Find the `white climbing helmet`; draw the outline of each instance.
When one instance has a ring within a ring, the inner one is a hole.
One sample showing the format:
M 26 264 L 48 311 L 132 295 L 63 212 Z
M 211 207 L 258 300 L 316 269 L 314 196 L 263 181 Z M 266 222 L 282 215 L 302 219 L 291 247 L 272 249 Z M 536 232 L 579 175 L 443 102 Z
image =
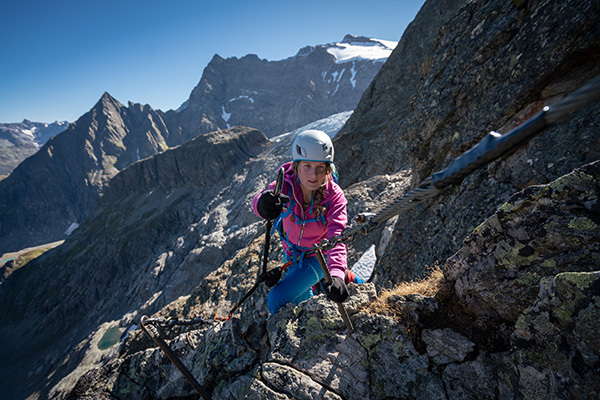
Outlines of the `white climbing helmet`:
M 312 161 L 333 163 L 334 159 L 334 150 L 332 142 L 329 136 L 325 132 L 317 130 L 307 130 L 297 135 L 292 147 L 292 157 L 294 162 L 299 161 Z

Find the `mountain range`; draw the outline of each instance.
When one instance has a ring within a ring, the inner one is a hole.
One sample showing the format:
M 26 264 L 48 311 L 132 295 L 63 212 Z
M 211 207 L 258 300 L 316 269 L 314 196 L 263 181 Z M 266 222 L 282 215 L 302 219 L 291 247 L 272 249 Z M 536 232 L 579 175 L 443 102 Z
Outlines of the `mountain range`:
M 302 48 L 295 56 L 279 61 L 267 61 L 254 55 L 225 59 L 215 55 L 204 71 L 199 84 L 192 90 L 189 100 L 177 111 L 154 110 L 151 106 L 129 103 L 126 107 L 106 92 L 90 111 L 68 126 L 64 132 L 48 141 L 40 150 L 20 164 L 0 185 L 0 254 L 62 239 L 92 211 L 110 179 L 130 164 L 186 142 L 203 134 L 237 125 L 252 126 L 262 131 L 269 137 L 282 134 L 331 115 L 353 110 L 362 94 L 397 43 L 347 35 L 342 42 Z
M 220 322 L 255 283 L 262 267 L 265 226 L 250 210 L 251 198 L 274 179 L 278 166 L 289 159 L 289 146 L 299 130 L 323 126 L 334 139 L 337 167 L 351 215 L 381 211 L 495 131 L 505 135 L 549 105 L 551 109 L 600 73 L 600 10 L 593 2 L 428 0 L 352 110 L 273 137 L 254 127 L 231 126 L 203 133 L 177 146 L 163 137 L 169 148 L 125 167 L 107 183 L 93 209 L 64 243 L 12 272 L 0 284 L 0 391 L 9 399 L 38 398 L 67 399 L 186 399 L 198 395 L 158 347 L 139 330 L 142 314 L 166 319 L 201 317 L 203 324 L 157 328 L 212 399 L 496 399 L 595 398 L 600 391 L 598 376 L 600 353 L 600 185 L 600 101 L 594 100 L 511 151 L 411 209 L 389 219 L 348 243 L 349 266 L 373 252 L 377 261 L 369 283 L 349 286 L 350 298 L 344 303 L 355 330 L 349 334 L 335 304 L 320 294 L 297 306 L 291 304 L 269 317 L 265 302 L 268 288 L 262 284 L 226 322 Z M 105 94 L 89 124 L 135 117 Z M 272 237 L 268 269 L 281 265 L 281 245 Z M 216 101 L 217 116 L 234 113 Z M 202 125 L 189 114 L 187 127 Z
M 0 123 L 0 176 L 10 174 L 18 164 L 28 157 L 34 154 L 52 137 L 65 130 L 69 124 L 66 121 L 50 123 L 33 122 L 28 120 L 24 120 L 19 123 Z

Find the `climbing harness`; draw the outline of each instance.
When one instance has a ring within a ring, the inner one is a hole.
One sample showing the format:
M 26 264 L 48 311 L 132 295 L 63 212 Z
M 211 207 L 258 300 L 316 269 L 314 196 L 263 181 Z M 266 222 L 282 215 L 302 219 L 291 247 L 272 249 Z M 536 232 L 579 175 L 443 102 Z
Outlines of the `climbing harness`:
M 283 220 L 287 218 L 293 221 L 292 226 L 297 225 L 301 227 L 298 241 L 300 242 L 303 236 L 306 224 L 319 222 L 324 226 L 328 225 L 324 215 L 317 216 L 316 218 L 311 218 L 305 219 L 301 216 L 296 215 L 293 210 L 296 204 L 298 204 L 293 192 L 293 188 L 290 188 L 288 194 L 290 200 L 287 206 L 287 210 L 284 211 L 275 219 L 272 231 L 277 231 L 282 242 L 283 242 L 287 245 L 288 249 L 292 253 L 289 257 L 293 266 L 301 264 L 306 257 L 314 253 L 315 251 L 312 246 L 310 247 L 305 247 L 295 243 L 288 239 L 288 233 L 291 229 L 291 226 L 286 233 L 283 227 Z M 313 213 L 314 201 L 314 195 L 310 206 L 309 213 Z M 329 208 L 329 203 L 326 203 L 325 208 Z
M 328 239 L 324 239 L 307 252 L 315 252 L 327 282 L 331 284 L 332 278 L 327 266 L 323 253 L 339 244 L 353 241 L 358 234 L 368 234 L 390 218 L 410 209 L 428 199 L 437 196 L 442 190 L 460 182 L 473 171 L 505 155 L 510 151 L 536 136 L 544 129 L 564 119 L 569 115 L 600 96 L 600 76 L 593 79 L 554 106 L 550 107 L 546 106 L 536 116 L 503 135 L 496 132 L 490 132 L 476 145 L 453 161 L 449 166 L 427 178 L 416 188 L 404 194 L 377 213 L 367 214 L 359 214 L 354 221 L 357 225 L 346 228 L 341 234 Z M 177 319 L 149 318 L 144 315 L 141 319 L 141 327 L 144 333 L 152 339 L 182 373 L 203 399 L 209 399 L 208 395 L 204 393 L 199 383 L 160 336 L 157 326 L 171 327 L 178 325 L 186 326 L 204 323 L 209 324 L 218 321 L 227 321 L 242 304 L 274 270 L 267 271 L 268 257 L 273 220 L 267 220 L 266 227 L 262 272 L 253 287 L 233 307 L 226 318 L 215 317 L 213 321 L 199 318 L 189 319 Z M 339 311 L 349 333 L 352 334 L 353 328 L 347 312 L 342 303 L 336 303 Z M 283 169 L 280 168 L 273 193 L 276 197 L 280 195 L 283 182 Z M 282 272 L 293 262 L 289 262 L 282 267 L 278 267 Z

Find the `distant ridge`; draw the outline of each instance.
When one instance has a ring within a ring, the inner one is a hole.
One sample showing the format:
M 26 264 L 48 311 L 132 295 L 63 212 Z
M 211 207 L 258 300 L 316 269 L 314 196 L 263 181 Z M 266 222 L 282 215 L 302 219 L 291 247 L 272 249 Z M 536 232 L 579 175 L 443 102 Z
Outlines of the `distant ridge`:
M 26 119 L 19 123 L 0 123 L 0 175 L 5 175 L 11 173 L 23 160 L 32 155 L 52 137 L 66 129 L 69 123 L 66 121 L 57 121 L 52 123 L 34 122 Z

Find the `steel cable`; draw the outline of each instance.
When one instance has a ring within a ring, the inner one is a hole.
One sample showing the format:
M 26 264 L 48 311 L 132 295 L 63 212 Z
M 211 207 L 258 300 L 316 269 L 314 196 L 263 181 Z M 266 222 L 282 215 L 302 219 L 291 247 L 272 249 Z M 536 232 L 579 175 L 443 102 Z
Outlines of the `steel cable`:
M 521 145 L 535 136 L 548 126 L 558 123 L 572 113 L 600 96 L 600 76 L 594 78 L 552 107 L 546 107 L 537 115 L 504 135 L 494 132 L 488 133 L 484 139 L 471 149 L 457 158 L 445 169 L 435 173 L 426 179 L 416 188 L 404 194 L 372 216 L 361 215 L 357 217 L 358 225 L 350 227 L 344 230 L 341 235 L 322 242 L 320 247 L 325 250 L 334 247 L 337 243 L 352 241 L 358 233 L 367 234 L 384 222 L 399 214 L 408 210 L 425 200 L 435 196 L 442 190 L 461 181 L 473 171 L 506 154 L 513 149 Z

